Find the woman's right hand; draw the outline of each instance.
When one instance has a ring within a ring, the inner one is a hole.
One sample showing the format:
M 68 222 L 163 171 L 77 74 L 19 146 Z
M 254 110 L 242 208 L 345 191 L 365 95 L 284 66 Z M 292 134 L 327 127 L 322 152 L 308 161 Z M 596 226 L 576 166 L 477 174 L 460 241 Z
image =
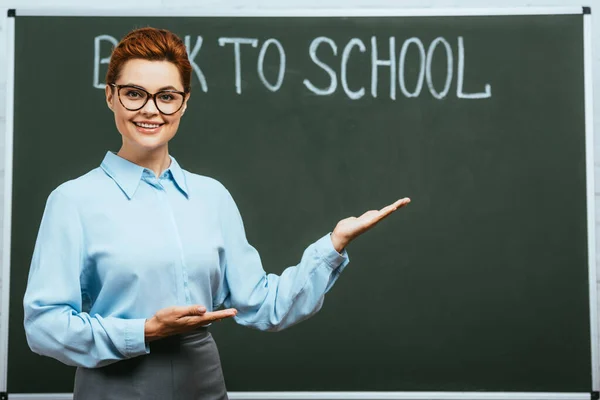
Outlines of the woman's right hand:
M 233 317 L 237 314 L 237 310 L 233 309 L 227 309 L 211 312 L 207 312 L 204 306 L 193 305 L 191 306 L 174 306 L 165 308 L 160 310 L 151 318 L 146 320 L 145 325 L 145 338 L 147 342 L 190 331 L 202 326 L 227 318 Z

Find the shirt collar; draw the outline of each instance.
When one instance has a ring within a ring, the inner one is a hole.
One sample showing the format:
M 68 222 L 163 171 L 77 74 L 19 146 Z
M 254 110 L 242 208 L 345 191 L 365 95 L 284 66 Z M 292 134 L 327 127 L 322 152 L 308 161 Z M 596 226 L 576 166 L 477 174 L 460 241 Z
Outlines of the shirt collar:
M 170 171 L 173 178 L 176 184 L 186 197 L 189 198 L 189 191 L 186 182 L 185 175 L 182 169 L 174 157 L 170 156 L 171 160 L 171 164 L 167 170 Z
M 113 179 L 130 200 L 133 197 L 138 187 L 143 174 L 146 169 L 117 155 L 112 152 L 108 151 L 105 156 L 101 164 L 101 168 Z M 168 169 L 163 172 L 163 174 L 170 172 L 171 175 L 177 186 L 187 198 L 189 194 L 184 174 L 182 169 L 177 162 L 174 157 L 170 156 L 171 163 Z

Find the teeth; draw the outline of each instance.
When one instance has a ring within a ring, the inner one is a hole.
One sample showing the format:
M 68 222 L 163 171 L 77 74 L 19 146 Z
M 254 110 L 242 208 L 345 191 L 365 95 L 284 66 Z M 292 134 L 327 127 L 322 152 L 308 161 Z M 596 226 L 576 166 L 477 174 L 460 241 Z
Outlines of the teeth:
M 161 125 L 157 124 L 153 124 L 139 123 L 134 123 L 138 126 L 145 128 L 152 129 L 157 128 Z

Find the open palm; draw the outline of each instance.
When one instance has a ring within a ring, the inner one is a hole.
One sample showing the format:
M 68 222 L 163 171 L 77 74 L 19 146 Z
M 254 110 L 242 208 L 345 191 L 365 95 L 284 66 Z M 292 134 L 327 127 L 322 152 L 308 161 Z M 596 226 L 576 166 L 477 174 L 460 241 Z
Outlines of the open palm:
M 410 198 L 403 198 L 379 210 L 370 210 L 358 217 L 350 217 L 339 221 L 334 230 L 331 237 L 334 248 L 339 252 L 343 250 L 347 245 L 351 241 L 374 226 L 382 220 L 398 209 L 405 206 L 410 203 Z

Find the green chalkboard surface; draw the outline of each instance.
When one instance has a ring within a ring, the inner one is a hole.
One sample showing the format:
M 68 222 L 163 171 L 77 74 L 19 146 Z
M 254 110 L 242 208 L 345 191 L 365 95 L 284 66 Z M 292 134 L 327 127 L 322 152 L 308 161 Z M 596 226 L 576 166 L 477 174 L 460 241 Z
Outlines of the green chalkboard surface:
M 214 327 L 229 391 L 487 391 L 588 392 L 592 389 L 587 231 L 583 24 L 583 15 L 400 17 L 90 17 L 18 16 L 15 25 L 14 142 L 8 384 L 9 393 L 71 392 L 74 369 L 29 351 L 22 326 L 22 301 L 32 252 L 46 197 L 59 184 L 98 166 L 107 150 L 118 150 L 121 142 L 102 90 L 111 45 L 131 29 L 148 25 L 170 29 L 186 40 L 194 67 L 191 102 L 170 150 L 186 170 L 218 179 L 231 191 L 242 213 L 249 241 L 260 251 L 266 271 L 277 273 L 298 261 L 304 248 L 334 227 L 339 219 L 379 207 L 406 195 L 413 203 L 349 246 L 351 262 L 315 317 L 280 333 L 257 332 L 228 321 Z

